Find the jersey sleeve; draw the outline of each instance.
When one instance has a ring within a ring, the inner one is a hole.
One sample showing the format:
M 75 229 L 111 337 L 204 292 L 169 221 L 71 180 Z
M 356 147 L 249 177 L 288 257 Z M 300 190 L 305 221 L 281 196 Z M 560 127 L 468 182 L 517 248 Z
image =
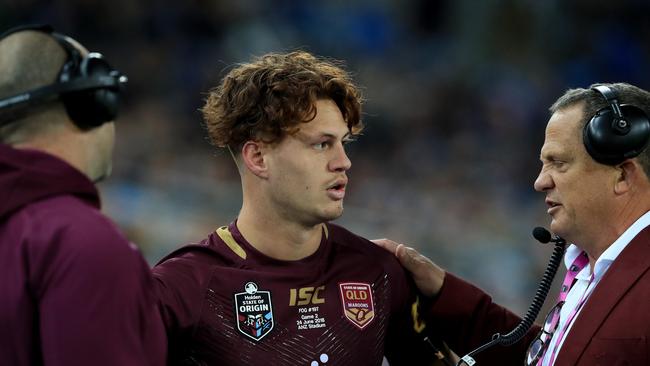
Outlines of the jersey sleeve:
M 447 272 L 440 294 L 424 311 L 428 322 L 435 325 L 435 331 L 445 339 L 451 348 L 461 357 L 485 343 L 491 340 L 495 333 L 506 334 L 515 328 L 521 319 L 507 309 L 494 303 L 491 297 L 478 288 Z M 478 363 L 486 365 L 519 365 L 524 363 L 525 352 L 539 330 L 539 326 L 534 325 L 526 334 L 523 339 L 509 347 L 496 346 L 479 354 L 475 358 Z
M 148 266 L 137 249 L 120 234 L 111 222 L 95 210 L 81 215 L 73 216 L 74 220 L 55 218 L 62 223 L 54 233 L 34 233 L 42 237 L 33 242 L 26 257 L 29 264 L 30 291 L 38 303 L 42 358 L 45 365 L 164 365 L 166 352 L 164 331 L 153 293 L 153 281 Z
M 195 329 L 203 308 L 206 288 L 212 272 L 209 264 L 205 261 L 207 254 L 201 252 L 201 248 L 194 250 L 183 249 L 170 255 L 153 268 L 153 272 L 158 303 L 167 334 L 170 360 L 181 354 L 186 346 L 183 341 L 191 338 L 190 336 Z
M 421 313 L 421 301 L 414 284 L 397 262 L 397 268 L 391 268 L 390 274 L 393 278 L 391 297 L 393 301 L 394 312 L 391 318 L 385 348 L 385 355 L 391 366 L 409 365 L 414 366 L 422 365 L 433 366 L 444 365 L 442 359 L 449 359 L 446 349 L 436 340 L 432 339 L 429 325 L 424 319 Z M 435 344 L 435 349 L 431 346 L 429 342 Z

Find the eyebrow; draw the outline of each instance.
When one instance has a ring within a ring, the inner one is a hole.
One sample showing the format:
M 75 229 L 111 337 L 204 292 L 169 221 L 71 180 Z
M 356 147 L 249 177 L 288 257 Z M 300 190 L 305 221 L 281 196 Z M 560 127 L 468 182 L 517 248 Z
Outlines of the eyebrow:
M 547 150 L 543 150 L 543 148 L 540 152 L 539 156 L 539 160 L 542 161 L 547 160 L 553 157 L 554 153 L 552 151 L 550 152 Z
M 563 158 L 560 156 L 563 154 L 562 153 L 555 150 L 548 150 L 544 151 L 544 150 L 540 152 L 539 160 L 543 162 L 546 161 L 552 162 Z
M 333 139 L 335 140 L 339 139 L 337 135 L 333 133 L 327 132 L 323 132 L 325 133 L 318 133 L 313 135 L 305 134 L 304 135 L 309 139 L 319 139 L 324 137 L 329 139 Z M 352 134 L 348 131 L 346 134 L 341 137 L 341 141 L 353 140 L 354 138 Z

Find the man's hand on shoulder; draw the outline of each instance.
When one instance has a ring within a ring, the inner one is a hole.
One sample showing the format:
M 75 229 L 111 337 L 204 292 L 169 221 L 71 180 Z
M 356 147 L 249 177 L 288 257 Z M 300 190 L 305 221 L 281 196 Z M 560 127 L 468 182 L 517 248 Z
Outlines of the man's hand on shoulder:
M 381 247 L 394 254 L 405 269 L 410 272 L 413 279 L 417 287 L 425 296 L 434 297 L 438 294 L 443 284 L 445 276 L 445 271 L 426 257 L 422 255 L 415 249 L 395 242 L 389 239 L 373 239 L 372 242 Z

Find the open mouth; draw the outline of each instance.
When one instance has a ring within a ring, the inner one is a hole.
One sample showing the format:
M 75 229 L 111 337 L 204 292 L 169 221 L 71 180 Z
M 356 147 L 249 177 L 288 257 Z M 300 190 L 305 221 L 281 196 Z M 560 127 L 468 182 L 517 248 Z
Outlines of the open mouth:
M 343 183 L 340 184 L 336 184 L 333 186 L 328 189 L 339 190 L 344 190 L 345 186 L 345 184 L 341 184 Z
M 338 182 L 334 184 L 327 189 L 328 196 L 332 199 L 335 200 L 339 200 L 343 199 L 345 195 L 346 183 L 342 181 L 343 182 Z

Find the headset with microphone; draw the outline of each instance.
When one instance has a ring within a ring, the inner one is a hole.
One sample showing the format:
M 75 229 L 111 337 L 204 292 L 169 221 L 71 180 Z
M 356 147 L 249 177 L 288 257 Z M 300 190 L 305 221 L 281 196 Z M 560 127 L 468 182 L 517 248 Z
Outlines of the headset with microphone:
M 128 79 L 125 75 L 113 68 L 109 64 L 100 53 L 92 52 L 84 56 L 69 40 L 66 36 L 55 32 L 50 25 L 28 25 L 13 28 L 0 35 L 1 40 L 15 33 L 25 31 L 35 31 L 42 32 L 51 36 L 62 46 L 66 53 L 66 61 L 62 67 L 55 83 L 0 99 L 0 127 L 13 122 L 24 115 L 30 107 L 58 99 L 62 101 L 71 120 L 81 129 L 85 130 L 97 127 L 108 121 L 113 121 L 117 116 L 121 97 Z
M 643 110 L 635 106 L 627 104 L 619 104 L 619 96 L 615 89 L 602 85 L 597 85 L 590 88 L 600 94 L 607 101 L 608 106 L 599 110 L 587 123 L 583 130 L 583 141 L 586 149 L 593 159 L 603 164 L 610 165 L 616 165 L 627 159 L 636 157 L 644 151 L 650 139 L 650 120 Z

